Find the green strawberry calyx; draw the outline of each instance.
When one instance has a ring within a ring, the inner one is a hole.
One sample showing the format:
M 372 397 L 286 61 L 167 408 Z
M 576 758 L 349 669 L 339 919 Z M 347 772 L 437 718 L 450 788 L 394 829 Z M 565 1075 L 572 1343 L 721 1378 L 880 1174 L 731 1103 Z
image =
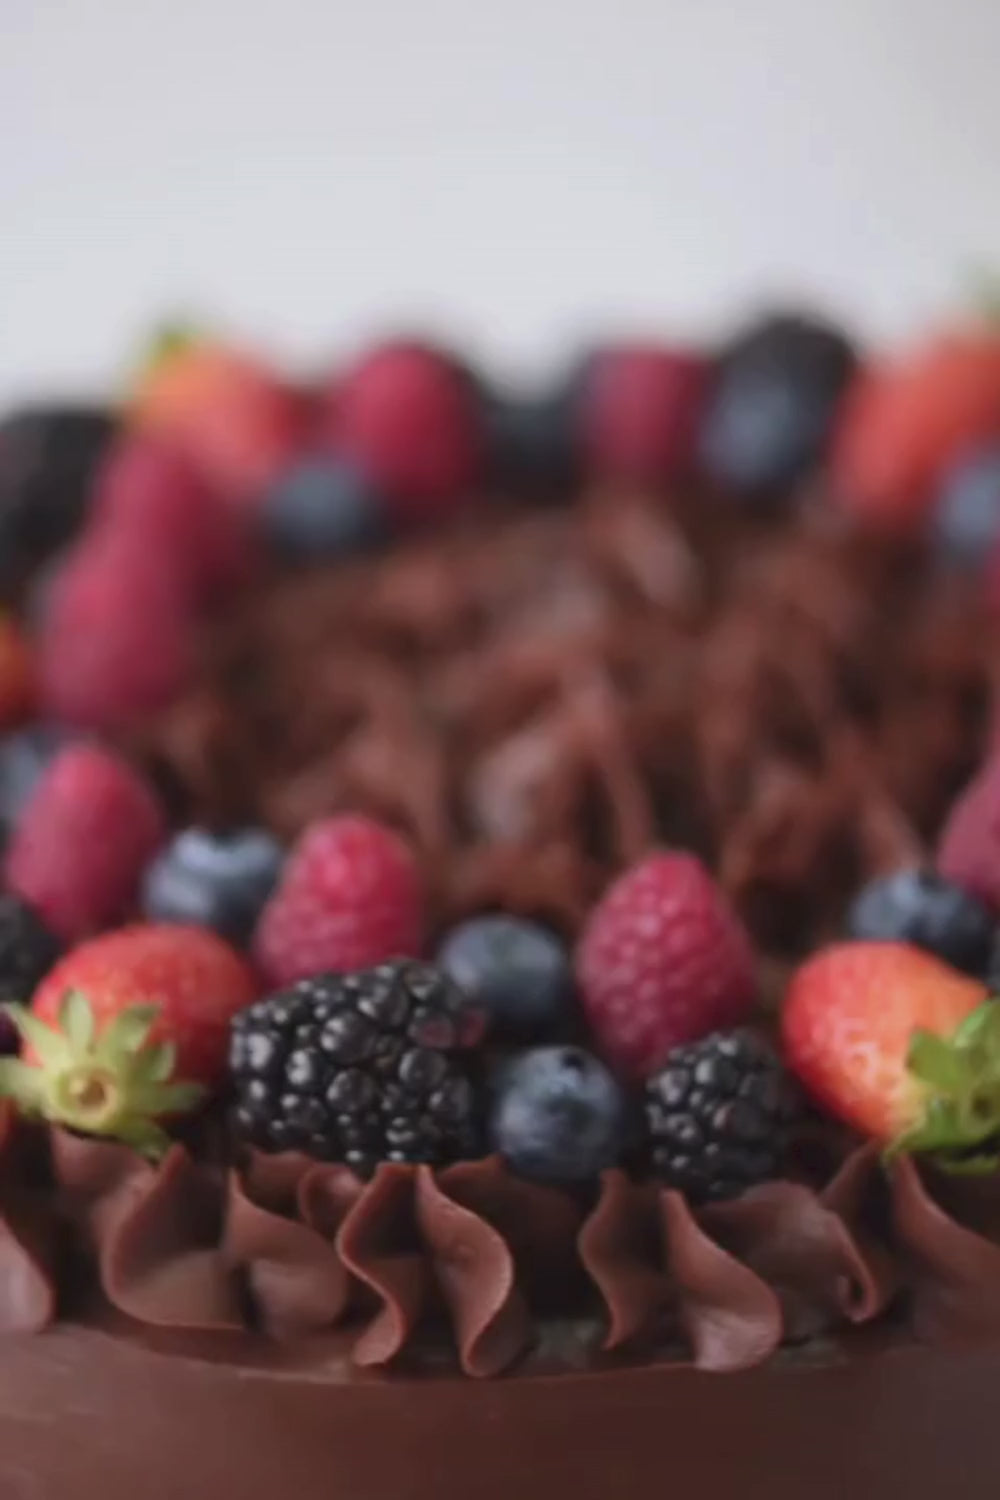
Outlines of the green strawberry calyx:
M 82 991 L 71 988 L 62 999 L 56 1026 L 48 1024 L 23 1005 L 3 1005 L 33 1056 L 32 1062 L 19 1058 L 0 1058 L 0 1097 L 10 1098 L 22 1113 L 80 1133 L 124 1142 L 152 1160 L 163 1156 L 171 1140 L 158 1121 L 164 1117 L 187 1113 L 201 1101 L 205 1090 L 198 1084 L 173 1080 L 177 1048 L 170 1042 L 152 1042 L 150 1038 L 160 1012 L 157 1005 L 137 1004 L 123 1009 L 99 1030 L 90 1001 Z
M 952 1172 L 971 1174 L 992 1173 L 1000 1168 L 1000 1001 L 991 998 L 970 1013 L 948 1038 L 923 1029 L 913 1031 L 906 1060 L 909 1076 L 918 1087 L 919 1118 L 888 1145 L 887 1157 L 901 1153 L 932 1154 L 937 1164 Z

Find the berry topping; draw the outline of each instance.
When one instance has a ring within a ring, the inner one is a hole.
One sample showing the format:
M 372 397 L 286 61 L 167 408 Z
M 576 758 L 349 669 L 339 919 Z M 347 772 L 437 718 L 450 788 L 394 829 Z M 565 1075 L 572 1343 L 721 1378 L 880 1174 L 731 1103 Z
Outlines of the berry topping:
M 857 896 L 848 913 L 847 926 L 849 935 L 857 939 L 907 942 L 932 952 L 957 968 L 981 978 L 987 971 L 994 943 L 995 927 L 993 916 L 979 900 L 943 876 L 931 870 L 908 868 L 873 881 Z
M 479 1138 L 475 1095 L 463 1052 L 481 1038 L 484 1021 L 449 979 L 430 964 L 396 961 L 351 974 L 316 976 L 259 1001 L 233 1019 L 230 1055 L 237 1130 L 251 1143 L 268 1150 L 299 1149 L 321 1159 L 343 1162 L 365 1177 L 381 1162 L 446 1162 L 479 1154 Z
M 82 741 L 60 750 L 39 778 L 19 820 L 6 853 L 5 875 L 8 887 L 39 912 L 45 922 L 63 939 L 72 942 L 127 914 L 136 895 L 142 871 L 165 838 L 164 818 L 153 792 L 136 770 L 112 751 Z
M 147 433 L 159 434 L 181 450 L 210 484 L 234 502 L 256 504 L 262 491 L 286 465 L 300 437 L 303 415 L 300 400 L 262 365 L 246 355 L 197 336 L 169 332 L 161 338 L 133 394 L 130 416 L 134 426 Z
M 657 852 L 618 878 L 593 911 L 581 937 L 576 967 L 585 1011 L 601 1054 L 614 1066 L 641 1077 L 656 1070 L 674 1047 L 718 1029 L 738 1024 L 747 1015 L 754 998 L 754 967 L 748 936 L 700 861 L 689 853 Z
M 56 754 L 70 742 L 71 736 L 63 728 L 45 724 L 34 724 L 0 738 L 0 825 L 9 830 L 17 821 L 41 774 Z
M 160 562 L 190 591 L 190 597 L 203 604 L 217 603 L 221 594 L 251 577 L 253 565 L 247 525 L 182 453 L 161 438 L 141 433 L 127 436 L 118 442 L 100 473 L 95 493 L 92 526 L 112 531 L 116 537 L 128 537 L 140 548 L 155 552 Z
M 271 984 L 282 985 L 328 970 L 349 971 L 374 965 L 394 956 L 416 956 L 423 946 L 423 896 L 417 864 L 409 848 L 397 834 L 364 816 L 343 816 L 322 821 L 308 828 L 290 854 L 279 885 L 263 909 L 254 940 L 255 953 L 263 974 Z
M 906 528 L 924 521 L 948 467 L 973 446 L 1000 432 L 1000 339 L 986 329 L 941 336 L 899 363 L 867 372 L 850 393 L 832 455 L 832 478 L 841 504 L 881 528 Z
M 752 1186 L 778 1176 L 789 1145 L 790 1128 L 798 1113 L 798 1092 L 772 1050 L 753 1032 L 744 1029 L 715 1033 L 672 1051 L 663 1069 L 646 1082 L 645 1105 L 650 1161 L 657 1178 L 696 1202 L 732 1198 Z
M 267 543 L 285 560 L 295 562 L 337 557 L 369 544 L 380 535 L 383 523 L 381 503 L 363 469 L 355 463 L 330 457 L 305 458 L 280 477 L 266 495 L 261 514 L 261 523 Z
M 224 1071 L 231 1017 L 252 1002 L 256 990 L 250 969 L 219 937 L 197 928 L 164 925 L 135 925 L 96 938 L 72 950 L 53 968 L 35 994 L 30 1009 L 11 1008 L 27 1047 L 22 1065 L 0 1064 L 0 1091 L 12 1095 L 25 1110 L 76 1130 L 123 1140 L 150 1154 L 160 1154 L 167 1140 L 156 1120 L 191 1109 L 205 1090 L 216 1087 Z
M 39 691 L 42 708 L 56 720 L 93 729 L 118 729 L 169 703 L 187 681 L 192 661 L 191 624 L 187 580 L 175 570 L 170 557 L 133 536 L 101 528 L 74 549 L 46 589 L 39 631 Z
M 693 464 L 699 423 L 708 390 L 710 369 L 707 360 L 691 352 L 648 345 L 625 345 L 599 350 L 587 361 L 579 409 L 585 464 L 597 479 L 640 485 L 657 484 L 689 474 Z
M 623 1089 L 604 1065 L 582 1047 L 538 1047 L 515 1057 L 500 1068 L 489 1123 L 490 1142 L 517 1175 L 549 1182 L 587 1181 L 618 1162 L 624 1150 L 628 1112 Z
M 93 480 L 114 431 L 114 423 L 108 412 L 84 407 L 36 407 L 18 409 L 0 422 L 0 576 L 5 582 L 18 579 L 25 569 L 40 564 L 68 543 L 84 519 Z
M 722 355 L 700 434 L 700 456 L 707 475 L 721 487 L 737 492 L 768 494 L 802 480 L 819 461 L 837 412 L 840 399 L 855 366 L 855 354 L 841 332 L 811 317 L 784 314 L 764 318 L 741 334 Z
M 34 656 L 27 638 L 16 622 L 0 611 L 0 728 L 20 724 L 28 717 L 34 704 L 36 693 L 36 678 Z
M 33 910 L 14 895 L 4 893 L 0 898 L 0 1002 L 26 1002 L 62 952 L 61 945 Z M 6 1015 L 0 1014 L 0 1051 L 12 1051 L 16 1042 L 16 1031 Z
M 532 1039 L 557 1036 L 568 1029 L 573 1017 L 573 978 L 569 954 L 561 940 L 544 927 L 528 920 L 499 913 L 472 918 L 449 932 L 437 954 L 437 963 L 467 994 L 483 1006 L 496 1035 Z
M 972 565 L 979 564 L 1000 539 L 1000 444 L 995 441 L 966 456 L 947 472 L 939 494 L 934 515 L 935 534 L 947 553 L 957 561 Z
M 448 356 L 416 343 L 392 343 L 375 349 L 357 364 L 336 387 L 331 425 L 336 449 L 363 465 L 398 517 L 409 520 L 427 520 L 450 512 L 466 487 L 475 480 L 481 459 L 482 438 L 476 392 L 466 373 Z
M 1000 1006 L 988 1000 L 986 987 L 912 945 L 890 942 L 858 942 L 835 945 L 814 955 L 795 974 L 785 1002 L 782 1025 L 786 1060 L 818 1103 L 847 1124 L 897 1149 L 943 1152 L 944 1156 L 975 1162 L 1000 1135 Z
M 499 484 L 540 490 L 566 484 L 573 475 L 575 457 L 573 395 L 566 390 L 533 397 L 524 397 L 505 394 L 488 394 L 484 400 L 483 415 L 488 468 Z
M 220 835 L 201 828 L 190 828 L 178 833 L 147 869 L 143 882 L 142 905 L 145 916 L 153 921 L 186 922 L 214 929 L 235 943 L 248 941 L 262 907 L 277 882 L 283 859 L 283 849 L 269 833 L 260 829 L 239 830 Z
M 939 841 L 936 862 L 939 871 L 948 879 L 979 898 L 995 912 L 1000 912 L 1000 758 L 996 757 L 986 763 L 954 802 Z

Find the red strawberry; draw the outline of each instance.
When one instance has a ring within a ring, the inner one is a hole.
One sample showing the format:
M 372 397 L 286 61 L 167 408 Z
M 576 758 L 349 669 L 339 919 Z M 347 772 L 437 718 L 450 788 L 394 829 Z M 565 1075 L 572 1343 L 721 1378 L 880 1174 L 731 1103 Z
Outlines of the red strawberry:
M 936 864 L 941 873 L 1000 912 L 1000 754 L 986 763 L 958 797 L 952 807 L 939 841 Z
M 394 832 L 363 816 L 342 816 L 316 823 L 306 830 L 288 858 L 280 885 L 263 910 L 253 942 L 258 963 L 268 982 L 279 986 L 326 971 L 347 971 L 367 967 L 392 957 L 418 956 L 423 944 L 423 900 L 418 867 L 408 847 Z
M 166 824 L 154 793 L 137 771 L 112 751 L 82 742 L 68 745 L 50 763 L 37 782 L 21 814 L 6 853 L 5 872 L 7 887 L 36 909 L 55 933 L 72 942 L 125 915 L 131 906 L 142 871 L 165 838 Z
M 965 450 L 1000 431 L 1000 336 L 985 330 L 943 335 L 900 364 L 873 369 L 861 376 L 848 397 L 831 460 L 831 480 L 841 504 L 879 527 L 906 528 L 923 522 L 933 504 L 946 468 Z
M 337 448 L 363 466 L 398 517 L 408 520 L 425 520 L 449 513 L 478 475 L 482 443 L 476 399 L 469 377 L 443 354 L 418 344 L 394 343 L 374 350 L 336 383 L 332 398 L 334 410 L 324 427 Z
M 1000 1007 L 987 1002 L 987 988 L 918 948 L 895 942 L 845 942 L 815 954 L 795 974 L 784 1005 L 782 1027 L 786 1059 L 816 1100 L 836 1117 L 873 1138 L 915 1150 L 973 1147 L 998 1131 L 996 1044 L 1000 1039 Z
M 40 702 L 52 719 L 94 729 L 119 728 L 168 703 L 185 684 L 192 666 L 193 630 L 188 582 L 163 552 L 130 533 L 102 529 L 84 537 L 49 584 L 38 633 L 38 669 Z
M 593 911 L 582 935 L 577 958 L 577 973 L 587 1018 L 603 1056 L 630 1075 L 645 1076 L 656 1070 L 674 1047 L 743 1020 L 754 1000 L 754 965 L 749 941 L 744 929 L 699 860 L 687 853 L 662 852 L 653 854 L 618 878 Z
M 157 1155 L 167 1140 L 154 1120 L 192 1108 L 205 1090 L 217 1086 L 226 1065 L 230 1018 L 254 1000 L 257 988 L 248 965 L 218 936 L 201 928 L 166 924 L 135 925 L 93 939 L 65 955 L 40 985 L 27 1012 L 16 1006 L 12 1013 L 27 1043 L 23 1062 L 0 1064 L 0 1091 L 11 1094 L 27 1111 L 78 1131 L 120 1139 Z
M 252 572 L 251 541 L 246 519 L 227 505 L 187 458 L 160 437 L 134 433 L 118 442 L 98 476 L 91 525 L 133 539 L 172 566 L 177 577 L 189 580 L 193 598 L 202 604 L 217 601 L 220 594 L 247 580 Z
M 589 367 L 581 401 L 582 440 L 588 466 L 598 478 L 630 484 L 654 485 L 686 475 L 692 466 L 699 422 L 707 390 L 710 365 L 694 352 L 647 345 L 623 345 L 598 352 Z
M 24 633 L 10 617 L 0 612 L 0 726 L 5 729 L 23 722 L 29 715 L 34 705 L 36 693 L 36 676 L 34 656 Z
M 254 359 L 212 340 L 169 335 L 148 366 L 133 395 L 130 417 L 134 428 L 161 435 L 179 447 L 200 472 L 226 499 L 242 505 L 255 502 L 287 463 L 300 442 L 304 409 L 298 396 Z

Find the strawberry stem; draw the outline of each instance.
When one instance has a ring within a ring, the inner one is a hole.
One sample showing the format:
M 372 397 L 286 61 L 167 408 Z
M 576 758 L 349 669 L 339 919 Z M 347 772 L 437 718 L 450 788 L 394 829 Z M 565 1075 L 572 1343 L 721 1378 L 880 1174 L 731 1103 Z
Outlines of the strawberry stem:
M 912 1035 L 907 1060 L 908 1073 L 919 1087 L 922 1110 L 914 1123 L 891 1143 L 884 1154 L 889 1158 L 902 1152 L 933 1155 L 937 1163 L 945 1169 L 968 1174 L 991 1172 L 1000 1167 L 1000 1003 L 991 998 L 968 1015 L 953 1034 L 946 1038 L 918 1028 Z

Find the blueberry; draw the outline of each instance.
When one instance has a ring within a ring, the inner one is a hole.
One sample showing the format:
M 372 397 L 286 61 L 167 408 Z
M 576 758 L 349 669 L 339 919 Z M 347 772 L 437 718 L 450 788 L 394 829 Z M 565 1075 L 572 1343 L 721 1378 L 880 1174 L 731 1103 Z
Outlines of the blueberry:
M 821 457 L 840 399 L 857 361 L 852 347 L 840 332 L 815 318 L 784 314 L 766 318 L 751 326 L 722 353 L 700 433 L 700 459 L 707 476 L 721 487 L 738 493 L 765 494 L 784 489 L 802 479 Z
M 484 422 L 490 471 L 500 484 L 517 489 L 532 487 L 559 487 L 571 482 L 574 468 L 574 408 L 568 392 L 559 391 L 534 397 L 501 394 L 487 395 L 484 405 Z
M 282 849 L 269 833 L 259 829 L 247 829 L 220 836 L 199 828 L 190 828 L 176 835 L 148 869 L 143 882 L 143 911 L 151 920 L 188 922 L 214 929 L 234 942 L 243 942 L 249 937 L 260 911 L 276 883 L 283 857 Z
M 626 1143 L 628 1109 L 624 1093 L 612 1074 L 589 1052 L 577 1047 L 544 1047 L 521 1053 L 507 1064 L 500 1075 L 488 1125 L 492 1144 L 516 1174 L 541 1181 L 570 1182 L 587 1180 L 619 1161 Z
M 73 736 L 69 731 L 47 724 L 36 724 L 0 738 L 0 826 L 9 831 L 16 822 L 39 777 L 57 752 L 63 748 Z
M 902 941 L 912 943 L 933 953 L 959 969 L 979 977 L 987 974 L 994 942 L 994 921 L 988 909 L 976 898 L 934 871 L 909 867 L 873 881 L 860 892 L 850 908 L 847 922 L 849 934 L 856 939 Z
M 475 917 L 452 930 L 445 938 L 437 955 L 438 964 L 472 1000 L 486 1011 L 494 1035 L 532 1040 L 555 1037 L 566 1031 L 573 1014 L 573 989 L 571 963 L 566 947 L 553 933 L 532 921 L 498 914 Z
M 945 479 L 940 493 L 934 522 L 936 535 L 946 551 L 958 561 L 969 564 L 980 561 L 1000 535 L 1000 443 L 995 443 L 968 456 L 952 469 Z
M 276 552 L 290 562 L 337 557 L 365 547 L 377 539 L 382 528 L 382 506 L 370 480 L 358 465 L 335 457 L 317 456 L 304 459 L 278 480 L 264 499 L 261 516 L 265 537 Z

